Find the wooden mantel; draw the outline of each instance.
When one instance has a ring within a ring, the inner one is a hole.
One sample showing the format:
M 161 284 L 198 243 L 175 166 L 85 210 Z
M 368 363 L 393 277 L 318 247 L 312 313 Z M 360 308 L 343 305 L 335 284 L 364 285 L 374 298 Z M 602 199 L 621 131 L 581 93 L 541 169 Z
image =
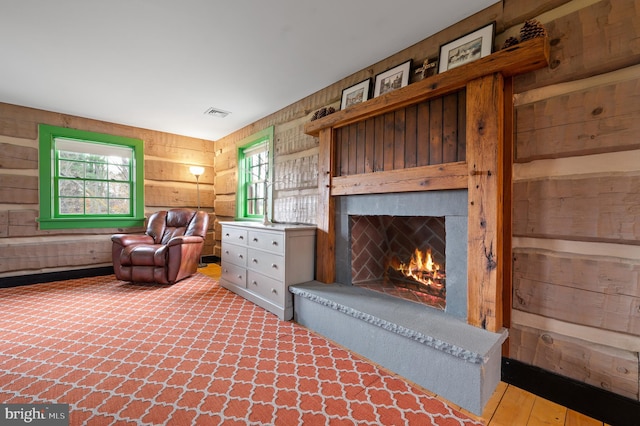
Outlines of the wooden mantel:
M 454 189 L 468 189 L 468 324 L 497 332 L 502 326 L 502 293 L 505 262 L 510 262 L 510 256 L 505 259 L 503 225 L 510 220 L 511 177 L 504 175 L 505 164 L 510 166 L 512 138 L 505 130 L 505 119 L 509 119 L 512 110 L 510 77 L 545 67 L 549 62 L 549 44 L 547 38 L 537 38 L 495 53 L 474 62 L 428 78 L 306 124 L 305 133 L 319 137 L 319 192 L 317 226 L 317 280 L 326 283 L 335 282 L 335 196 L 344 195 Z M 339 176 L 335 168 L 335 130 L 413 105 L 466 89 L 466 160 L 394 170 L 363 173 L 351 176 Z

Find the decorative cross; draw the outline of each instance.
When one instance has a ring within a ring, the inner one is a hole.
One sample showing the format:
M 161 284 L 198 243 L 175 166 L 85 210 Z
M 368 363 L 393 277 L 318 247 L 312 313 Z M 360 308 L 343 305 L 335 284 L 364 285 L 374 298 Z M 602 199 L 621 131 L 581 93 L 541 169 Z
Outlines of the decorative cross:
M 436 58 L 428 58 L 424 60 L 422 67 L 415 70 L 415 74 L 421 73 L 423 79 L 429 76 L 434 75 L 436 70 L 435 69 L 438 63 L 438 59 Z

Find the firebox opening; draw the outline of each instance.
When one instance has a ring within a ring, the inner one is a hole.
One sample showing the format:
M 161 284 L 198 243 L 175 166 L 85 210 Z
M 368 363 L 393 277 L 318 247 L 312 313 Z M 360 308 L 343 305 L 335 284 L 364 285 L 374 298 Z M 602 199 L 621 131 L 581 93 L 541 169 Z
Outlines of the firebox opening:
M 423 216 L 354 215 L 349 215 L 351 247 L 351 262 L 352 284 L 397 297 L 406 299 L 444 310 L 446 306 L 446 248 L 445 217 Z

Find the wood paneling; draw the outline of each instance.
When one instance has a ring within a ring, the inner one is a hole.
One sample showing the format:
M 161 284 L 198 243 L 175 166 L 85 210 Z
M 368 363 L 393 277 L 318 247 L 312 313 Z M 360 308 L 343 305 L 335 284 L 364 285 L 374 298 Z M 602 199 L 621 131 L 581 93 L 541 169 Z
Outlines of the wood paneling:
M 334 196 L 379 193 L 408 192 L 417 191 L 451 189 L 467 189 L 468 179 L 467 175 L 468 171 L 466 163 L 459 162 L 439 165 L 416 167 L 410 169 L 394 170 L 360 175 L 336 177 L 332 179 L 331 192 Z
M 640 114 L 640 80 L 637 69 L 635 79 L 584 88 L 575 92 L 565 93 L 522 106 L 516 107 L 517 129 L 517 161 L 521 162 L 544 158 L 558 158 L 640 148 L 640 140 L 636 137 L 640 132 L 640 122 L 637 118 Z M 543 97 L 543 93 L 537 95 Z
M 515 325 L 510 330 L 511 353 L 521 361 L 544 369 L 624 396 L 638 401 L 638 353 L 621 350 L 576 339 L 555 333 L 523 326 Z
M 504 117 L 504 86 L 502 74 L 493 74 L 467 83 L 467 96 L 475 101 L 467 103 L 467 160 L 469 180 L 468 185 L 468 251 L 467 255 L 468 283 L 468 294 L 467 323 L 496 332 L 502 327 L 502 284 L 499 273 L 503 265 L 501 228 L 502 220 L 503 171 Z
M 640 50 L 637 43 L 640 38 L 640 21 L 636 18 L 640 12 L 640 3 L 636 0 L 605 0 L 580 7 L 581 1 L 573 0 L 576 11 L 556 18 L 545 24 L 553 48 L 549 67 L 526 75 L 516 77 L 515 92 L 519 93 L 535 88 L 570 80 L 575 80 L 637 64 L 640 62 Z
M 38 193 L 38 178 L 35 176 L 31 176 L 4 174 L 0 174 L 0 203 L 13 204 L 36 204 L 39 202 Z
M 568 176 L 560 178 L 514 182 L 514 235 L 523 236 L 624 243 L 631 244 L 640 244 L 640 180 L 640 174 L 613 174 L 608 175 L 590 176 Z
M 199 183 L 210 187 L 214 182 L 214 171 L 211 164 L 192 163 L 192 164 L 177 163 L 166 159 L 161 160 L 155 159 L 146 159 L 144 164 L 145 170 L 145 179 L 157 181 L 183 182 L 195 185 L 196 181 L 195 177 L 189 170 L 189 166 L 196 165 L 202 165 L 204 168 L 204 172 L 199 178 Z
M 526 20 L 553 9 L 563 4 L 570 2 L 572 0 L 549 0 L 545 1 L 535 0 L 503 0 L 503 14 L 502 18 L 506 27 L 513 26 L 520 26 Z
M 27 239 L 22 242 L 16 242 L 0 245 L 0 272 L 17 271 L 29 272 L 27 271 L 41 272 L 47 268 L 74 267 L 109 264 L 111 263 L 111 240 L 106 236 L 81 236 L 57 237 L 49 239 Z
M 335 139 L 336 149 L 340 154 L 337 158 L 336 164 L 337 176 L 347 176 L 365 173 L 405 169 L 420 166 L 457 162 L 466 159 L 466 142 L 459 139 L 461 132 L 463 137 L 466 133 L 458 131 L 466 121 L 466 110 L 460 107 L 466 105 L 466 91 L 462 90 L 452 94 L 410 106 L 337 129 Z
M 0 143 L 0 168 L 23 169 L 36 169 L 38 166 L 38 150 L 32 147 L 22 146 L 6 143 Z
M 318 166 L 318 186 L 319 190 L 317 216 L 316 256 L 316 280 L 326 283 L 334 283 L 336 271 L 335 264 L 335 201 L 331 194 L 331 166 L 334 159 L 335 146 L 332 142 L 332 129 L 323 129 L 320 134 L 320 146 Z

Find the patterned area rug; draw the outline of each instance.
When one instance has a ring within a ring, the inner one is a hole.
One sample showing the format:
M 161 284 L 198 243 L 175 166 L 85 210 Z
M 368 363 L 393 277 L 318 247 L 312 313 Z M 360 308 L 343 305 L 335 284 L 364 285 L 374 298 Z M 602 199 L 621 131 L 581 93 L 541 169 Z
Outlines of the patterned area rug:
M 0 289 L 0 403 L 69 403 L 71 425 L 138 425 L 142 424 L 197 425 L 477 425 L 481 424 L 398 377 L 292 322 L 280 321 L 277 317 L 219 286 L 215 280 L 199 273 L 172 286 L 129 284 L 108 276 Z

